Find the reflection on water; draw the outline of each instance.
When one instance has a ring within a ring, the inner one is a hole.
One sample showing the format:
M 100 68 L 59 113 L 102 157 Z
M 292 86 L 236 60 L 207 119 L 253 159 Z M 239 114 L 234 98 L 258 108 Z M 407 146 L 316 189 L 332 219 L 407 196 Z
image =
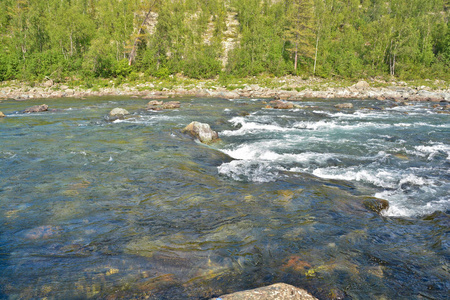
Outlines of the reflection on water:
M 282 281 L 305 288 L 321 299 L 445 299 L 450 286 L 449 276 L 448 153 L 448 117 L 431 113 L 431 109 L 419 103 L 411 109 L 410 114 L 429 114 L 422 125 L 387 102 L 355 101 L 357 112 L 338 112 L 327 102 L 302 103 L 321 109 L 282 111 L 265 110 L 262 101 L 203 99 L 182 99 L 181 110 L 156 112 L 144 112 L 145 100 L 121 98 L 97 98 L 84 100 L 66 99 L 45 102 L 55 111 L 33 115 L 13 114 L 28 106 L 42 103 L 3 102 L 0 109 L 8 115 L 0 124 L 0 298 L 102 298 L 201 299 Z M 222 142 L 212 147 L 199 144 L 179 132 L 194 119 L 209 124 L 222 135 Z M 381 216 L 367 208 L 365 201 L 373 195 L 385 196 L 400 213 Z M 108 123 L 103 117 L 114 107 L 125 107 L 133 116 L 122 122 Z M 428 203 L 414 202 L 414 195 L 430 196 Z M 389 108 L 380 112 L 366 109 L 369 105 Z M 395 117 L 405 124 L 396 131 Z M 424 212 L 403 214 L 426 206 Z

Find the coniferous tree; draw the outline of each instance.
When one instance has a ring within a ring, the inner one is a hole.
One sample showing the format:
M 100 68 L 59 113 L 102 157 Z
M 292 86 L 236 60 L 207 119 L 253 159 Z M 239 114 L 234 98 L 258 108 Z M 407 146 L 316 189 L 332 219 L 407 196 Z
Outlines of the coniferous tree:
M 294 60 L 294 70 L 297 71 L 299 55 L 305 58 L 313 58 L 314 54 L 313 37 L 314 39 L 313 29 L 314 5 L 312 0 L 294 0 L 289 6 L 287 16 L 287 29 L 285 35 L 286 40 L 290 43 L 289 51 L 293 52 Z

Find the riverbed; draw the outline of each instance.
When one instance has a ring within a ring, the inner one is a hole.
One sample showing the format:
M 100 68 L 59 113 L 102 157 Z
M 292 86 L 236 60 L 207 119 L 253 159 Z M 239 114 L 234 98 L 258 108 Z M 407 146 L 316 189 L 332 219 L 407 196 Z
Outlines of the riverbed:
M 341 110 L 334 106 L 342 100 L 309 99 L 296 102 L 296 108 L 287 110 L 268 109 L 264 99 L 180 98 L 181 108 L 173 110 L 146 111 L 146 99 L 115 97 L 44 99 L 22 102 L 9 100 L 0 103 L 0 110 L 7 116 L 0 119 L 0 298 L 34 299 L 39 298 L 71 299 L 88 298 L 206 299 L 227 293 L 283 282 L 304 288 L 320 299 L 446 299 L 450 284 L 449 240 L 450 180 L 450 119 L 429 102 L 414 102 L 400 105 L 392 101 L 346 99 L 354 108 Z M 219 133 L 220 141 L 206 146 L 180 132 L 191 120 L 207 123 Z M 115 107 L 125 108 L 132 114 L 123 120 L 109 121 L 105 116 Z M 50 111 L 32 114 L 19 113 L 27 107 L 43 103 L 49 105 Z M 376 209 L 383 199 L 389 201 L 389 209 Z

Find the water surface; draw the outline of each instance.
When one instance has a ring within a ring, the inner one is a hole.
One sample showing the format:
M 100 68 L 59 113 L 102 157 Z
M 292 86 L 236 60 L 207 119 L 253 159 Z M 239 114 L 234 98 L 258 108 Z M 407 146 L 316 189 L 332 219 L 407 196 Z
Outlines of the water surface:
M 28 102 L 4 101 L 0 108 L 8 116 L 0 121 L 0 298 L 11 299 L 53 298 L 58 299 L 98 298 L 203 299 L 283 281 L 304 288 L 321 299 L 446 299 L 449 288 L 449 208 L 450 124 L 448 115 L 437 113 L 430 103 L 415 103 L 411 106 L 398 106 L 391 102 L 353 100 L 355 109 L 338 111 L 334 106 L 335 101 L 313 100 L 298 102 L 303 107 L 291 110 L 269 110 L 259 98 L 238 100 L 185 98 L 177 111 L 145 112 L 146 100 L 116 97 L 104 98 L 44 100 Z M 203 145 L 182 134 L 181 129 L 194 120 L 209 123 L 221 136 L 221 142 L 211 146 Z M 104 117 L 114 107 L 124 107 L 133 114 L 124 121 L 108 122 Z M 379 215 L 367 207 L 368 196 L 389 200 L 390 208 Z M 19 114 L 15 112 L 46 102 L 52 111 L 38 114 Z

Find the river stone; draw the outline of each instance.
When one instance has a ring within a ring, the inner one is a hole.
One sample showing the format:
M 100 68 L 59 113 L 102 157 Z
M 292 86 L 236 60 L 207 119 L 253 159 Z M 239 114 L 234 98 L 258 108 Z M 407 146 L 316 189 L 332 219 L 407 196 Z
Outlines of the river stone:
M 24 113 L 34 113 L 46 111 L 48 110 L 48 105 L 44 104 L 40 105 L 38 105 L 30 107 L 24 110 Z
M 353 104 L 351 103 L 343 103 L 335 105 L 336 108 L 343 109 L 351 109 L 353 108 Z
M 294 108 L 294 104 L 290 102 L 287 102 L 279 100 L 273 100 L 275 101 L 271 101 L 270 103 L 274 109 L 292 109 Z
M 6 117 L 5 116 L 0 110 L 0 118 Z
M 207 144 L 213 142 L 218 139 L 218 133 L 214 131 L 211 129 L 209 124 L 197 122 L 198 121 L 194 121 L 184 128 L 183 133 L 187 133 L 194 137 L 199 139 L 202 143 L 206 143 Z
M 246 291 L 238 292 L 218 297 L 214 299 L 231 300 L 245 300 L 249 299 L 256 300 L 317 300 L 317 299 L 304 290 L 287 284 L 282 283 L 278 283 L 269 286 Z
M 129 112 L 126 110 L 122 108 L 114 108 L 114 109 L 110 111 L 109 116 L 112 117 L 122 117 L 126 115 L 129 115 Z
M 371 197 L 367 197 L 363 202 L 364 207 L 369 210 L 373 211 L 379 214 L 384 210 L 387 210 L 389 207 L 389 203 L 387 200 Z

